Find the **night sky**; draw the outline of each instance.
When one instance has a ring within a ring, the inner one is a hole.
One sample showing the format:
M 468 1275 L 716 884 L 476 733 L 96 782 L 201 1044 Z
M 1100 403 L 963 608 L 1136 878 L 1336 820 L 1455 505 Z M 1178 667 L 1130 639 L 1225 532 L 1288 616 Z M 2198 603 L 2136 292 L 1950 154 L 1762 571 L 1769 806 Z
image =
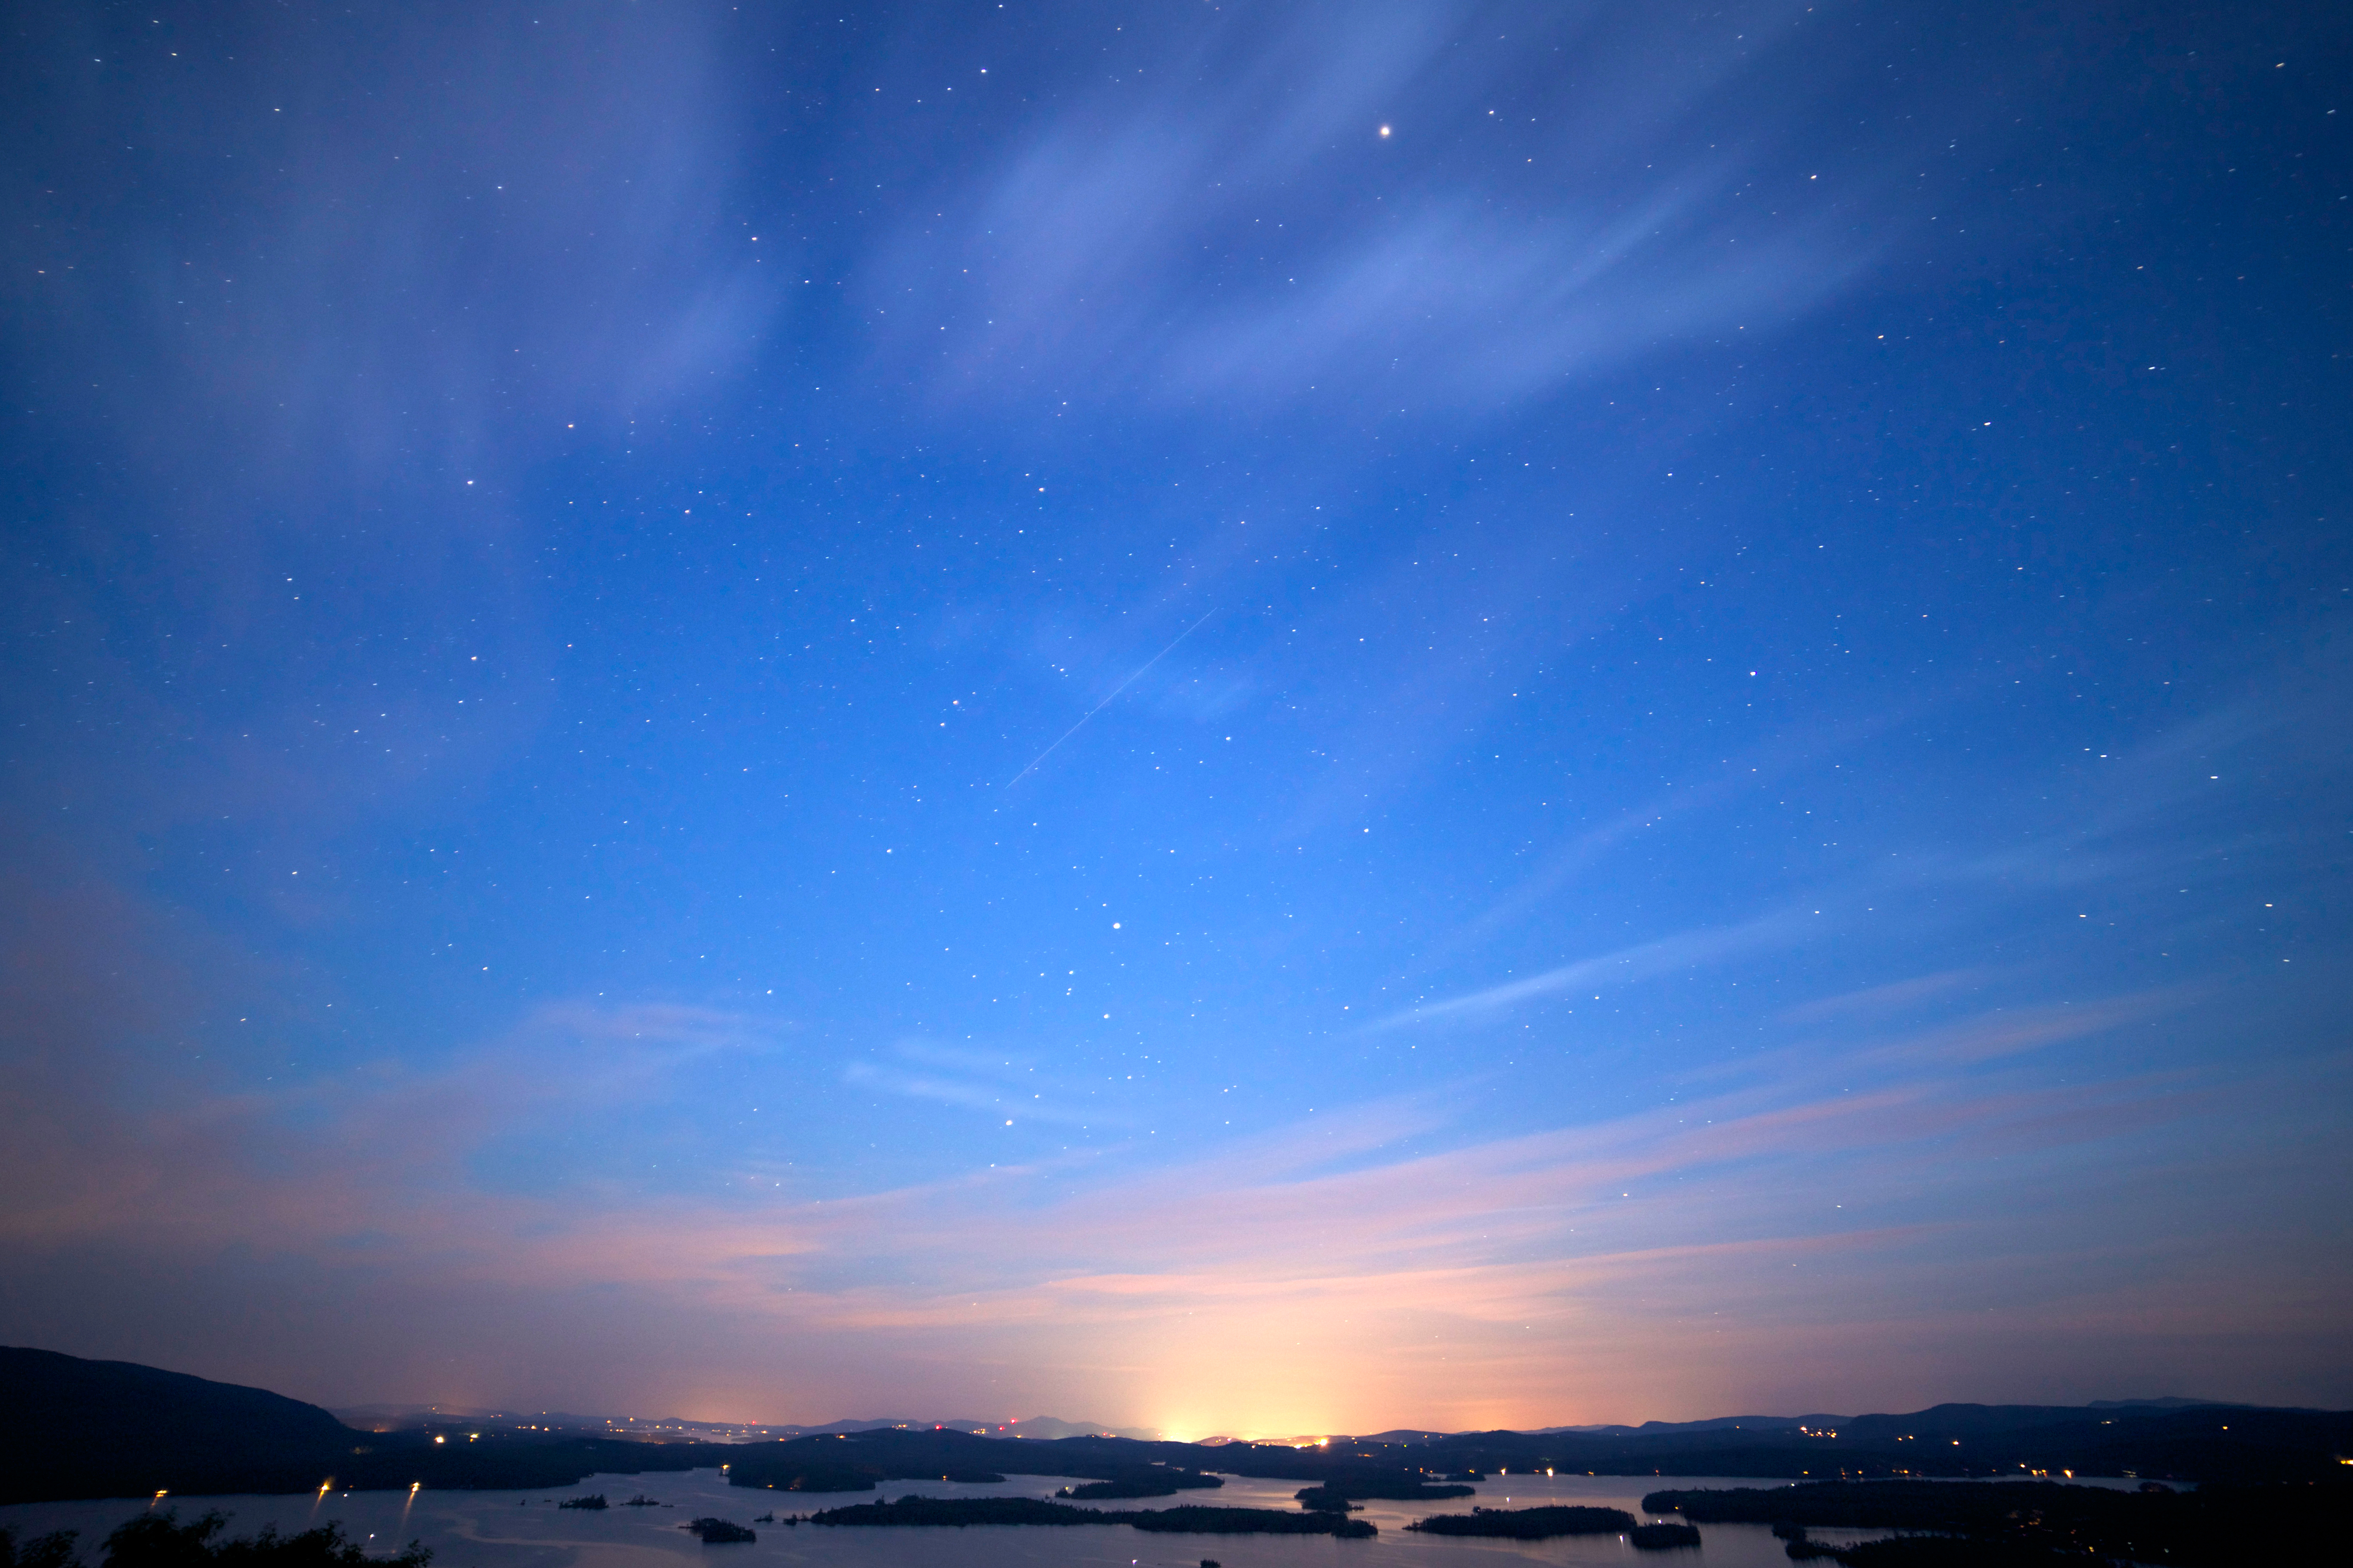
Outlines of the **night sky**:
M 763 1420 L 1049 1414 L 1198 1435 L 1466 1427 L 2166 1395 L 2353 1405 L 2352 1011 L 2353 24 L 2335 6 L 1261 3 L 15 5 L 0 58 L 0 1341 L 165 1365 L 332 1403 L 396 1400 Z

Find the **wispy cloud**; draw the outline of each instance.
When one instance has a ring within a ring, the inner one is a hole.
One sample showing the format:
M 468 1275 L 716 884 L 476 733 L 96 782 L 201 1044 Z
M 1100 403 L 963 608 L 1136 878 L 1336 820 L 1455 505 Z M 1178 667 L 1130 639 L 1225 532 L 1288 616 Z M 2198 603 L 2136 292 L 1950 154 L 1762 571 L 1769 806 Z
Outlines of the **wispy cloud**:
M 1591 985 L 1626 984 L 1756 952 L 1792 940 L 1798 917 L 1778 914 L 1731 927 L 1684 932 L 1553 968 L 1536 974 L 1459 995 L 1420 1004 L 1368 1025 L 1369 1030 L 1387 1030 L 1493 1014 L 1533 1000 Z
M 2084 1003 L 2035 1005 L 1975 1017 L 1862 1051 L 1853 1060 L 1873 1062 L 1895 1058 L 1933 1058 L 1956 1064 L 1983 1062 L 2092 1036 L 2180 1009 L 2198 991 L 2185 986 Z
M 1808 1024 L 1841 1019 L 1873 1019 L 1943 997 L 1956 989 L 1987 978 L 1983 971 L 1959 969 L 1916 976 L 1910 979 L 1879 984 L 1805 1004 L 1784 1010 L 1780 1016 L 1788 1023 Z
M 1074 101 L 965 184 L 942 190 L 886 248 L 870 292 L 888 350 L 950 398 L 997 395 L 1009 374 L 1115 388 L 1158 402 L 1388 398 L 1490 410 L 1682 335 L 1741 329 L 1757 336 L 1832 295 L 1872 263 L 1873 246 L 1856 243 L 1852 184 L 1833 198 L 1821 184 L 1741 205 L 1754 155 L 1697 131 L 1731 80 L 1762 68 L 1753 42 L 1665 37 L 1642 21 L 1577 8 L 1514 16 L 1515 47 L 1465 48 L 1491 19 L 1473 6 L 1316 6 L 1203 18 L 1188 41 L 1138 69 L 1070 84 Z M 1537 58 L 1602 86 L 1528 117 L 1519 78 Z M 1793 5 L 1743 35 L 1768 39 L 1805 9 Z M 1751 119 L 1739 141 L 1748 150 L 1769 144 L 1775 132 Z
M 229 47 L 272 58 L 288 138 L 267 177 L 247 168 L 248 121 L 223 95 L 254 90 L 199 77 L 148 87 L 108 106 L 128 137 L 150 149 L 154 201 L 126 209 L 106 267 L 88 264 L 26 318 L 86 355 L 101 343 L 117 361 L 147 367 L 103 412 L 141 457 L 204 473 L 194 454 L 228 443 L 249 482 L 288 480 L 291 457 L 332 450 L 366 491 L 424 466 L 441 504 L 418 510 L 415 526 L 480 531 L 485 500 L 458 495 L 464 479 L 498 479 L 548 454 L 561 430 L 585 418 L 618 424 L 738 363 L 781 306 L 781 280 L 766 276 L 735 235 L 728 194 L 739 172 L 719 31 L 684 13 L 649 18 L 623 10 L 530 19 L 495 11 L 389 16 L 354 56 L 354 34 L 272 35 Z M 185 258 L 215 250 L 210 216 L 227 200 L 245 216 L 237 266 L 195 289 Z M 18 190 L 16 216 L 38 220 L 44 197 Z M 290 190 L 368 194 L 290 201 Z
M 892 1049 L 898 1063 L 855 1059 L 843 1068 L 842 1082 L 854 1087 L 976 1110 L 1011 1124 L 1039 1121 L 1055 1125 L 1119 1129 L 1134 1124 L 1132 1107 L 1100 1100 L 1050 1073 L 1040 1073 L 1038 1063 L 918 1039 L 902 1041 Z

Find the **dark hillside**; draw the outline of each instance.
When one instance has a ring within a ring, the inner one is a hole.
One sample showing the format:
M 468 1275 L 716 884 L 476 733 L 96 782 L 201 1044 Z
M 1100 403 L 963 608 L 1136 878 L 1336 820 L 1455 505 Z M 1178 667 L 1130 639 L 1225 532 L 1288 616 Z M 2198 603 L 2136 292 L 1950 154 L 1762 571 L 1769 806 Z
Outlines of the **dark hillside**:
M 325 1409 L 259 1388 L 226 1384 L 131 1363 L 85 1360 L 38 1349 L 0 1346 L 0 1396 L 10 1417 L 0 1442 L 7 1445 L 9 1464 L 22 1463 L 46 1450 L 106 1447 L 125 1457 L 171 1456 L 221 1444 L 227 1436 L 251 1455 L 307 1455 L 350 1443 L 356 1436 Z
M 223 1489 L 223 1483 L 284 1479 L 272 1491 L 316 1486 L 322 1478 L 320 1464 L 373 1439 L 350 1430 L 322 1408 L 260 1389 L 229 1384 L 129 1363 L 87 1361 L 40 1349 L 0 1347 L 0 1502 L 57 1498 Z
M 269 1392 L 126 1363 L 90 1361 L 40 1350 L 0 1347 L 0 1504 L 102 1497 L 311 1491 L 331 1479 L 341 1488 L 403 1490 L 413 1483 L 454 1489 L 566 1486 L 595 1471 L 633 1473 L 716 1466 L 727 1451 L 699 1444 L 659 1445 L 547 1435 L 484 1434 L 483 1439 L 436 1445 L 425 1432 L 368 1434 L 347 1427 L 324 1409 Z

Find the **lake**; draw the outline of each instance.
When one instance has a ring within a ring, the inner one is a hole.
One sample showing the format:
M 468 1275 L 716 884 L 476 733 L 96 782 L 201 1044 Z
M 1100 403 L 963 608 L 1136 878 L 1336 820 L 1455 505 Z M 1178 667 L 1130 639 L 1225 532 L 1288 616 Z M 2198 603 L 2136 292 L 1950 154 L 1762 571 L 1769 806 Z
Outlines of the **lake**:
M 434 1551 L 434 1568 L 916 1568 L 951 1563 L 974 1568 L 1194 1568 L 1205 1557 L 1232 1568 L 1504 1568 L 1504 1558 L 1567 1565 L 1645 1563 L 1714 1568 L 1788 1568 L 1783 1545 L 1764 1525 L 1704 1524 L 1699 1552 L 1638 1552 L 1619 1536 L 1575 1537 L 1532 1542 L 1424 1537 L 1403 1527 L 1431 1513 L 1565 1503 L 1615 1507 L 1642 1516 L 1639 1500 L 1652 1489 L 1772 1486 L 1769 1480 L 1699 1477 L 1508 1476 L 1480 1483 L 1477 1497 L 1436 1503 L 1366 1502 L 1357 1515 L 1379 1526 L 1377 1539 L 1150 1534 L 1122 1526 L 925 1529 L 759 1525 L 756 1543 L 705 1546 L 679 1526 L 709 1514 L 747 1524 L 762 1512 L 787 1514 L 914 1494 L 934 1497 L 1048 1497 L 1077 1479 L 1017 1476 L 997 1485 L 895 1481 L 865 1494 L 797 1494 L 730 1488 L 719 1469 L 638 1476 L 600 1475 L 557 1491 L 384 1492 L 166 1499 L 187 1520 L 213 1508 L 231 1516 L 227 1534 L 249 1535 L 270 1524 L 288 1534 L 334 1520 L 372 1554 L 387 1555 L 414 1537 Z M 94 1566 L 109 1531 L 150 1506 L 141 1500 L 120 1500 L 0 1507 L 0 1525 L 25 1538 L 64 1528 L 80 1531 L 83 1558 Z M 1228 1477 L 1221 1490 L 1088 1505 L 1120 1510 L 1192 1504 L 1297 1509 L 1292 1494 L 1305 1483 Z M 554 1500 L 601 1490 L 616 1506 L 603 1512 L 556 1510 Z M 1865 1540 L 1884 1531 L 1815 1530 L 1822 1541 Z M 641 1492 L 666 1506 L 638 1509 L 617 1506 Z M 2131 1481 L 2077 1481 L 2129 1489 Z

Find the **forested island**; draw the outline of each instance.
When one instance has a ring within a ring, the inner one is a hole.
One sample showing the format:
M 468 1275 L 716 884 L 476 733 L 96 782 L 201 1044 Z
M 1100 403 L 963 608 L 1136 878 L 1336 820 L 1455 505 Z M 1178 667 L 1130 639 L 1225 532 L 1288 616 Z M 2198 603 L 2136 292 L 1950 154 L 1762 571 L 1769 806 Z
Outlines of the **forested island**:
M 1540 1540 L 1562 1536 L 1619 1534 L 1633 1530 L 1639 1522 L 1630 1513 L 1614 1508 L 1584 1506 L 1541 1506 L 1516 1510 L 1475 1508 L 1468 1514 L 1438 1514 L 1407 1525 L 1407 1530 L 1438 1535 L 1496 1537 L 1523 1540 Z
M 1081 1526 L 1125 1525 L 1146 1531 L 1166 1533 L 1318 1534 L 1363 1539 L 1378 1533 L 1371 1523 L 1325 1512 L 1188 1506 L 1154 1510 L 1102 1510 L 1030 1498 L 934 1499 L 910 1495 L 898 1500 L 850 1505 L 818 1512 L 808 1518 L 811 1524 L 838 1527 L 958 1527 L 1004 1525 Z
M 1349 1519 L 1343 1514 L 1306 1511 L 1295 1514 L 1281 1510 L 1241 1508 L 1218 1508 L 1189 1505 L 1136 1513 L 1126 1521 L 1140 1531 L 1168 1533 L 1328 1534 L 1344 1539 L 1367 1539 L 1377 1534 L 1377 1527 L 1366 1521 Z
M 1364 1500 L 1433 1501 L 1475 1495 L 1475 1488 L 1466 1484 L 1429 1481 L 1419 1472 L 1407 1471 L 1383 1472 L 1366 1470 L 1343 1471 L 1293 1495 L 1305 1501 L 1311 1493 L 1350 1501 Z
M 1701 1532 L 1694 1526 L 1672 1522 L 1654 1522 L 1637 1525 L 1626 1532 L 1631 1545 L 1640 1550 L 1657 1551 L 1698 1548 L 1702 1543 Z

